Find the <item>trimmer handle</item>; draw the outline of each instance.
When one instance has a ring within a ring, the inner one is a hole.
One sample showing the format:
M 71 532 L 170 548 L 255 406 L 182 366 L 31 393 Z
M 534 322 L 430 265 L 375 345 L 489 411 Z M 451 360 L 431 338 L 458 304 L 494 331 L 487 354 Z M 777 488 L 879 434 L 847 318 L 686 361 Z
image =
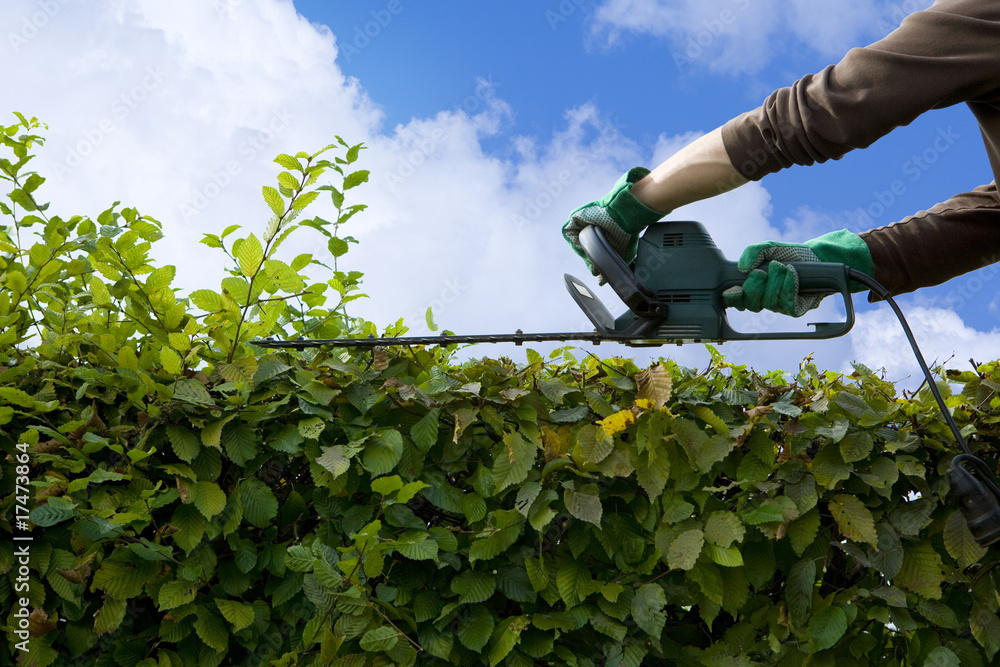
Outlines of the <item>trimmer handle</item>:
M 810 324 L 815 330 L 803 332 L 773 332 L 751 333 L 735 331 L 729 326 L 727 321 L 723 323 L 727 340 L 769 340 L 823 338 L 831 338 L 846 334 L 854 326 L 855 314 L 851 294 L 849 277 L 850 267 L 844 264 L 836 263 L 803 261 L 785 263 L 795 270 L 799 281 L 799 293 L 806 295 L 830 295 L 839 293 L 843 296 L 846 315 L 844 322 L 831 323 L 825 322 Z M 748 274 L 736 268 L 736 263 L 732 263 L 729 278 L 723 289 L 742 285 Z M 765 271 L 767 266 L 761 266 Z

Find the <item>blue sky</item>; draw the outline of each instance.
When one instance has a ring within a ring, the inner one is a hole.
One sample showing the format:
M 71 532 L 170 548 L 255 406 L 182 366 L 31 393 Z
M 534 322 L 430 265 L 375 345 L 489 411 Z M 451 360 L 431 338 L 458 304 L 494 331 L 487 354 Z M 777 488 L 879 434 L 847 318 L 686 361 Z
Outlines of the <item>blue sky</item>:
M 159 252 L 191 290 L 218 279 L 219 270 L 197 242 L 202 233 L 265 217 L 259 187 L 275 178 L 273 154 L 319 148 L 338 134 L 370 146 L 363 159 L 373 178 L 357 195 L 371 206 L 352 231 L 363 242 L 349 257 L 365 272 L 369 298 L 357 311 L 383 325 L 403 316 L 419 331 L 425 308 L 433 308 L 439 324 L 462 333 L 587 330 L 589 326 L 563 291 L 560 274 L 587 272 L 558 233 L 570 210 L 605 193 L 623 171 L 634 165 L 653 166 L 692 139 L 760 103 L 772 90 L 838 60 L 847 49 L 869 43 L 892 30 L 906 12 L 926 8 L 930 0 L 509 0 L 503 3 L 285 0 L 118 0 L 95 8 L 78 0 L 9 0 L 0 12 L 0 34 L 10 72 L 7 106 L 49 122 L 50 139 L 37 165 L 59 172 L 47 185 L 56 208 L 94 215 L 116 199 L 134 203 L 163 221 L 168 235 Z M 735 259 L 744 245 L 770 237 L 799 242 L 833 229 L 889 223 L 992 179 L 977 126 L 967 108 L 936 111 L 836 163 L 786 170 L 728 195 L 679 210 L 672 216 L 703 220 L 727 255 Z M 999 349 L 996 267 L 900 299 L 928 359 L 996 358 Z M 854 359 L 886 370 L 889 379 L 914 380 L 914 364 L 884 306 L 870 306 L 858 295 L 859 323 L 847 337 L 823 343 L 726 345 L 724 353 L 758 368 L 791 368 L 810 353 L 825 367 L 842 370 Z M 700 366 L 708 356 L 696 346 L 657 351 Z M 604 345 L 594 352 L 648 358 L 651 354 Z M 517 349 L 477 348 L 474 354 L 521 354 Z M 825 302 L 816 317 L 835 319 L 838 307 Z M 571 181 L 553 189 L 552 177 L 567 169 Z M 267 138 L 260 151 L 245 149 L 254 136 Z M 609 309 L 622 309 L 605 293 Z
M 759 104 L 767 93 L 838 60 L 843 51 L 830 47 L 817 49 L 788 32 L 769 33 L 762 45 L 769 53 L 748 71 L 736 71 L 725 61 L 731 33 L 739 32 L 748 0 L 722 0 L 706 4 L 717 6 L 706 19 L 693 19 L 690 29 L 671 36 L 630 31 L 611 39 L 596 12 L 603 4 L 594 0 L 524 1 L 486 4 L 443 2 L 428 8 L 411 2 L 357 2 L 345 7 L 318 0 L 300 0 L 295 6 L 303 15 L 333 31 L 341 45 L 340 67 L 345 74 L 356 77 L 385 111 L 387 125 L 406 122 L 415 116 L 429 116 L 462 100 L 476 76 L 496 81 L 498 94 L 514 109 L 514 116 L 502 135 L 486 143 L 487 150 L 506 157 L 506 139 L 519 134 L 546 136 L 561 124 L 565 109 L 592 101 L 640 145 L 652 147 L 661 133 L 704 132 Z M 840 161 L 807 169 L 792 169 L 767 179 L 775 218 L 783 221 L 805 206 L 834 215 L 866 211 L 875 223 L 886 224 L 991 178 L 976 123 L 964 106 L 927 114 L 909 127 L 900 129 L 866 151 L 857 151 Z M 844 27 L 843 44 L 863 45 L 880 37 L 885 29 L 896 25 L 889 3 L 887 17 L 860 30 Z M 923 7 L 930 3 L 912 1 L 908 7 Z M 838 3 L 818 3 L 821 11 Z M 659 2 L 664 8 L 685 3 Z

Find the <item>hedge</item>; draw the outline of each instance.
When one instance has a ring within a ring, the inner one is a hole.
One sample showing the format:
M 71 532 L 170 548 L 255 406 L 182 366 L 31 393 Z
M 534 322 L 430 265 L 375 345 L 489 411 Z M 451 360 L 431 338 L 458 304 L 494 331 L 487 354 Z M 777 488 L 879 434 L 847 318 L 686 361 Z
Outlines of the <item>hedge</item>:
M 364 276 L 340 267 L 353 242 L 341 229 L 365 206 L 344 203 L 369 176 L 355 167 L 363 147 L 340 140 L 316 154 L 279 155 L 277 186 L 262 189 L 273 216 L 259 234 L 234 225 L 204 239 L 230 270 L 220 286 L 178 293 L 173 266 L 157 266 L 149 253 L 163 232 L 155 218 L 116 204 L 95 218 L 52 215 L 38 197 L 44 178 L 26 168 L 43 139 L 39 122 L 19 115 L 3 132 L 2 176 L 10 188 L 0 210 L 0 441 L 3 445 L 0 598 L 8 644 L 0 648 L 0 662 L 24 665 L 572 665 L 791 665 L 988 665 L 1000 647 L 997 554 L 977 546 L 948 492 L 947 465 L 958 451 L 928 391 L 902 392 L 862 365 L 849 375 L 820 370 L 807 358 L 797 374 L 755 372 L 710 348 L 713 363 L 698 371 L 664 359 L 648 366 L 568 348 L 544 356 L 528 350 L 526 364 L 503 358 L 458 361 L 453 348 L 267 351 L 250 342 L 262 336 L 322 338 L 378 333 L 374 325 L 347 314 Z M 987 363 L 941 373 L 940 387 L 974 450 L 995 466 L 994 440 L 1000 418 L 1000 365 Z M 282 259 L 278 249 L 291 232 L 319 234 L 329 252 Z M 337 220 L 304 215 L 318 196 L 331 197 Z

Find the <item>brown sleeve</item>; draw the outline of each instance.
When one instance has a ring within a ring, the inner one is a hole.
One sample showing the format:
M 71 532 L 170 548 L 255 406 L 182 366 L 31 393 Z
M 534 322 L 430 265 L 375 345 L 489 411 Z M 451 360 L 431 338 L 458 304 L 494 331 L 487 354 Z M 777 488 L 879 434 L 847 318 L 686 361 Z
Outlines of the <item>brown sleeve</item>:
M 1000 261 L 1000 198 L 995 182 L 968 193 L 963 193 L 896 223 L 861 233 L 871 252 L 875 269 L 875 278 L 894 295 L 942 283 L 953 277 Z
M 907 125 L 925 111 L 967 101 L 999 101 L 1000 91 L 1000 2 L 993 0 L 938 0 L 928 10 L 912 13 L 890 36 L 865 48 L 852 49 L 841 62 L 771 94 L 761 107 L 733 119 L 722 128 L 723 141 L 733 166 L 752 181 L 794 164 L 807 165 L 841 157 L 852 149 L 866 147 L 898 126 Z

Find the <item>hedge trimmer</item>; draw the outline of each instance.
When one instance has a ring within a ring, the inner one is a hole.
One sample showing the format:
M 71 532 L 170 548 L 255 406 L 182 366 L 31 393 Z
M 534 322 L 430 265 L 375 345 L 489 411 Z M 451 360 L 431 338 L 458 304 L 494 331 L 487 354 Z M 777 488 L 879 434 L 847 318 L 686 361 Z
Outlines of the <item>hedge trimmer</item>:
M 849 283 L 855 280 L 889 303 L 899 320 L 942 413 L 963 453 L 953 458 L 948 474 L 953 493 L 976 541 L 984 547 L 1000 540 L 1000 490 L 988 466 L 971 452 L 936 385 L 902 313 L 885 288 L 869 276 L 844 264 L 817 262 L 791 262 L 799 278 L 800 294 L 842 294 L 846 312 L 845 321 L 812 323 L 812 331 L 744 332 L 735 330 L 727 319 L 723 291 L 743 284 L 747 274 L 737 268 L 737 263 L 727 260 L 701 223 L 690 221 L 668 221 L 649 225 L 640 240 L 635 261 L 630 267 L 608 243 L 599 227 L 589 226 L 580 232 L 580 243 L 594 267 L 628 308 L 616 319 L 583 281 L 567 274 L 563 280 L 571 296 L 595 327 L 593 332 L 485 334 L 324 339 L 258 340 L 252 342 L 260 347 L 301 349 L 309 347 L 364 348 L 416 345 L 439 345 L 484 343 L 585 342 L 615 342 L 634 347 L 755 340 L 826 339 L 844 335 L 852 329 L 855 318 Z M 965 462 L 980 473 L 982 482 L 961 464 Z

